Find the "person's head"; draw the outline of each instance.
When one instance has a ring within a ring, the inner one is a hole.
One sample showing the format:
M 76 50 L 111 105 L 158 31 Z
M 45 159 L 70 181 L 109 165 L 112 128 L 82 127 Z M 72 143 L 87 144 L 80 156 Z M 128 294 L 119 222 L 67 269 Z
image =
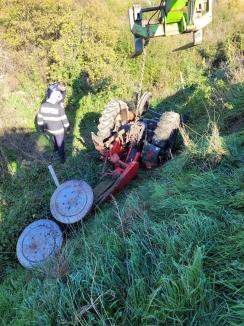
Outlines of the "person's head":
M 60 81 L 59 83 L 58 81 L 58 89 L 62 92 L 64 92 L 66 90 L 66 86 L 64 82 Z
M 55 104 L 59 103 L 62 99 L 63 98 L 61 92 L 59 91 L 53 91 L 50 96 L 46 101 L 51 104 Z

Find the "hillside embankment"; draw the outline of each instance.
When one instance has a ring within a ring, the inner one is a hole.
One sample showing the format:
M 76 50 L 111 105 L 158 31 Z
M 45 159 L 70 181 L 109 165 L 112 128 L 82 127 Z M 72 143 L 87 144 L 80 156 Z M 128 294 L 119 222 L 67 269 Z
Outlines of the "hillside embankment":
M 61 181 L 80 177 L 93 186 L 97 183 L 102 164 L 97 160 L 89 132 L 95 131 L 101 111 L 106 103 L 113 98 L 129 100 L 137 89 L 143 58 L 128 59 L 133 47 L 126 12 L 131 1 L 73 1 L 69 0 L 21 1 L 1 2 L 0 56 L 3 63 L 1 67 L 0 156 L 1 181 L 0 186 L 0 303 L 1 325 L 242 325 L 244 312 L 243 291 L 243 219 L 244 71 L 244 44 L 243 13 L 244 5 L 242 1 L 215 1 L 213 24 L 206 29 L 204 43 L 199 47 L 181 51 L 172 51 L 189 42 L 189 36 L 152 40 L 148 47 L 143 88 L 153 93 L 152 107 L 159 112 L 172 110 L 181 113 L 190 112 L 190 121 L 181 131 L 181 143 L 173 158 L 160 168 L 147 172 L 142 170 L 137 178 L 111 202 L 91 214 L 83 225 L 67 233 L 62 251 L 53 263 L 35 271 L 24 270 L 16 261 L 15 250 L 17 238 L 25 226 L 34 220 L 45 216 L 50 217 L 49 200 L 55 188 L 48 173 L 47 166 L 51 162 L 52 151 L 50 141 L 35 129 L 34 119 L 49 81 L 64 79 L 68 85 L 66 109 L 73 131 L 67 138 L 67 162 L 63 165 L 52 161 Z

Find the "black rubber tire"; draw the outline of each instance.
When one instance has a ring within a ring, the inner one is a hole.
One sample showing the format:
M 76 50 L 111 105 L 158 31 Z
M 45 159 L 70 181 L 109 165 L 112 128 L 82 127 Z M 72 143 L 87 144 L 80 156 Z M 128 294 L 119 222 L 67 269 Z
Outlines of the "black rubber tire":
M 148 110 L 152 96 L 153 95 L 149 92 L 145 92 L 140 98 L 138 102 L 138 103 L 135 114 L 136 114 L 137 117 L 140 117 Z
M 171 143 L 174 142 L 176 137 L 173 135 L 177 134 L 180 124 L 180 116 L 178 113 L 174 112 L 166 112 L 164 113 L 163 113 L 160 119 L 154 132 L 153 141 L 154 144 L 164 150 L 167 150 L 168 148 L 172 148 L 173 144 Z
M 105 107 L 99 120 L 97 136 L 101 142 L 102 142 L 110 136 L 115 127 L 115 122 L 116 118 L 121 111 L 122 110 L 127 110 L 128 112 L 128 107 L 126 103 L 122 101 L 118 101 L 112 100 L 114 101 L 109 102 L 107 106 Z

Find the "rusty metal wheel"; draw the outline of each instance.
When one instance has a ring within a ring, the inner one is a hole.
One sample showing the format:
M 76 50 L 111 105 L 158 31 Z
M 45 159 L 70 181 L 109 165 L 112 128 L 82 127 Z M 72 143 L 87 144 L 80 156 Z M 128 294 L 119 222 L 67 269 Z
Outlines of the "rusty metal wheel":
M 93 205 L 94 199 L 93 191 L 89 184 L 82 180 L 71 180 L 65 182 L 58 187 L 53 194 L 51 198 L 50 205 L 51 212 L 54 218 L 58 221 L 64 224 L 72 224 L 81 221 L 90 211 Z
M 33 268 L 39 266 L 43 264 L 49 260 L 61 249 L 62 241 L 63 241 L 62 232 L 57 224 L 53 221 L 46 219 L 41 219 L 32 223 L 25 228 L 21 234 L 18 240 L 16 250 L 17 257 L 21 265 L 26 268 Z

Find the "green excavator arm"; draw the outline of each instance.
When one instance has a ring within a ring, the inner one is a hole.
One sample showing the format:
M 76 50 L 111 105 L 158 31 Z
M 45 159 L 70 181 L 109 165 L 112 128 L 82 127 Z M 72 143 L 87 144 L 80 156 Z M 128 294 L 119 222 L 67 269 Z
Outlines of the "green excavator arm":
M 135 50 L 133 57 L 139 55 L 143 52 L 144 46 L 150 38 L 162 36 L 170 36 L 193 32 L 193 45 L 197 45 L 201 43 L 203 38 L 203 28 L 209 24 L 212 20 L 212 4 L 213 0 L 165 0 L 160 2 L 159 6 L 143 8 L 139 5 L 135 5 L 129 9 L 129 18 L 131 31 L 134 35 L 135 46 Z M 146 21 L 143 16 L 149 13 L 152 15 Z

